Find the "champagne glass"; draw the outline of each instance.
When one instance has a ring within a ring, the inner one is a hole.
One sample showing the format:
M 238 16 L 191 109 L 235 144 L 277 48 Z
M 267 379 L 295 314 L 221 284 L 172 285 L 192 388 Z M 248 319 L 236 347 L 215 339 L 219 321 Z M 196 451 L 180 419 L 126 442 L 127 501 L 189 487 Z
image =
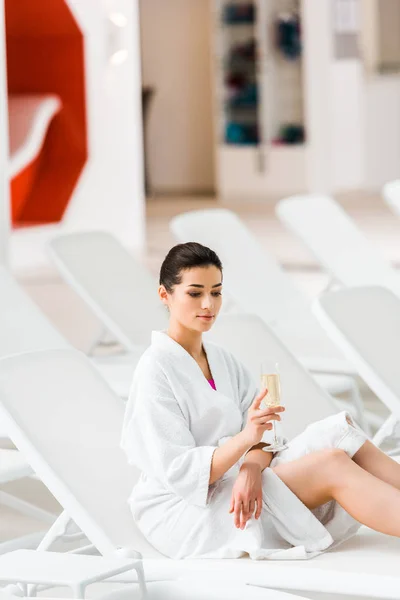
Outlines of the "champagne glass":
M 271 360 L 263 360 L 261 364 L 261 385 L 263 389 L 267 388 L 268 392 L 262 402 L 264 408 L 269 408 L 281 406 L 281 386 L 279 368 L 278 363 Z M 280 436 L 277 435 L 276 426 L 276 421 L 272 421 L 273 440 L 268 449 L 271 451 L 276 452 L 286 449 L 288 447 Z

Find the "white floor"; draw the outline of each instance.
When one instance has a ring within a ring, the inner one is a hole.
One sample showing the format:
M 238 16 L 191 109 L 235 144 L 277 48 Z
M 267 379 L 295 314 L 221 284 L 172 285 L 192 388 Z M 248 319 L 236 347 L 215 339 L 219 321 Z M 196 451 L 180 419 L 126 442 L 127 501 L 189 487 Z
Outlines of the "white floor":
M 282 227 L 274 215 L 272 202 L 259 203 L 244 203 L 228 207 L 236 210 L 266 248 L 276 256 L 296 282 L 311 299 L 317 295 L 327 284 L 328 278 L 319 268 L 305 247 Z M 49 268 L 39 276 L 20 278 L 26 290 L 71 343 L 81 350 L 87 350 L 93 338 L 99 331 L 100 325 L 97 319 L 77 296 L 63 282 L 53 269 Z M 363 193 L 353 194 L 339 198 L 345 207 L 371 241 L 384 256 L 394 264 L 400 266 L 400 220 L 391 214 L 379 197 Z M 155 198 L 148 202 L 147 248 L 144 261 L 156 277 L 162 260 L 169 249 L 175 243 L 168 230 L 168 221 L 174 215 L 186 210 L 218 206 L 214 198 L 189 197 L 175 198 Z M 60 508 L 41 483 L 33 480 L 22 480 L 1 487 L 57 513 Z M 14 512 L 0 507 L 0 542 L 38 529 L 38 522 L 21 516 Z M 368 408 L 380 414 L 386 414 L 386 410 L 368 389 L 363 387 L 362 392 Z

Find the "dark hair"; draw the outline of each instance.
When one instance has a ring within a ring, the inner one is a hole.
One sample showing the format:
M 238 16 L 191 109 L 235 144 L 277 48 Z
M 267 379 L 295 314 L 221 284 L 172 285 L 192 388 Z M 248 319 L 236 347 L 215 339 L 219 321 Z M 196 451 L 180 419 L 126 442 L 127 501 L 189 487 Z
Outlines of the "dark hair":
M 161 266 L 159 280 L 160 285 L 163 285 L 170 294 L 174 286 L 180 284 L 182 279 L 182 271 L 197 267 L 202 267 L 215 266 L 222 272 L 222 264 L 219 258 L 215 252 L 207 247 L 195 242 L 188 242 L 183 244 L 179 244 L 170 249 Z

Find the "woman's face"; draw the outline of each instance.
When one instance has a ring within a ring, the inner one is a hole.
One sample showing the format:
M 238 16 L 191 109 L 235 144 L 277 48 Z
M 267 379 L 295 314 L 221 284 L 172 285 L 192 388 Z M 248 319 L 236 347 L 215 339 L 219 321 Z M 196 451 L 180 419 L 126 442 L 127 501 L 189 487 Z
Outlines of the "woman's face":
M 168 293 L 162 285 L 159 289 L 159 295 L 164 304 L 168 307 L 170 314 L 170 320 L 177 322 L 183 327 L 200 332 L 207 332 L 212 326 L 220 310 L 222 302 L 222 272 L 216 267 L 212 265 L 205 267 L 198 267 L 182 271 L 181 276 L 181 283 L 174 286 L 172 293 Z

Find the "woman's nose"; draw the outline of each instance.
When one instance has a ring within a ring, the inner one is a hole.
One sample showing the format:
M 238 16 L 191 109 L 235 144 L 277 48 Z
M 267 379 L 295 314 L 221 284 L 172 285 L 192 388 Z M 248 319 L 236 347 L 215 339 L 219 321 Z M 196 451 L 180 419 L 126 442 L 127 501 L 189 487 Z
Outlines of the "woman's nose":
M 210 296 L 205 295 L 203 298 L 202 308 L 210 308 L 213 304 L 213 298 Z

